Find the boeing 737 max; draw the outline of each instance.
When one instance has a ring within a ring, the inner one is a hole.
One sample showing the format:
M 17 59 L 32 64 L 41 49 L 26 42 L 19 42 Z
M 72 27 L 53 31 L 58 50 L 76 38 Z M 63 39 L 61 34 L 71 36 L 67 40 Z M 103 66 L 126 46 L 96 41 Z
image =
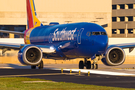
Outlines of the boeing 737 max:
M 103 63 L 110 66 L 123 64 L 125 60 L 125 54 L 123 48 L 129 48 L 131 52 L 135 46 L 135 42 L 134 44 L 128 44 L 114 45 L 108 46 L 108 37 L 104 28 L 94 23 L 81 22 L 81 23 L 62 24 L 56 23 L 50 23 L 50 25 L 43 26 L 41 22 L 38 20 L 37 15 L 35 9 L 34 0 L 26 0 L 27 9 L 28 29 L 24 32 L 20 32 L 10 31 L 0 30 L 0 32 L 9 33 L 19 34 L 24 35 L 24 40 L 25 44 L 17 45 L 10 44 L 0 43 L 0 49 L 2 49 L 2 53 L 3 53 L 8 50 L 12 49 L 19 50 L 18 54 L 18 58 L 21 63 L 25 65 L 30 65 L 32 69 L 35 69 L 37 65 L 41 70 L 43 67 L 43 63 L 42 58 L 48 58 L 58 60 L 67 60 L 77 58 L 84 58 L 84 61 L 80 61 L 79 64 L 79 69 L 83 69 L 85 65 L 86 69 L 97 69 L 98 67 L 98 60 L 102 60 Z M 93 59 L 93 63 L 91 65 L 91 61 L 86 61 L 91 58 L 92 61 Z

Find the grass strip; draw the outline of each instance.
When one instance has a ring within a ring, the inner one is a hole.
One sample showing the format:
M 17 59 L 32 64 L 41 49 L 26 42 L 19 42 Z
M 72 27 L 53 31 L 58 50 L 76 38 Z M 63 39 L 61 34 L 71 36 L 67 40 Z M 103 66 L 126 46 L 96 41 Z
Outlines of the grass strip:
M 71 83 L 59 82 L 55 82 L 42 79 L 34 79 L 22 77 L 3 77 L 5 78 L 0 78 L 0 90 L 135 90 L 135 89 L 122 88 L 114 87 L 101 86 L 91 85 L 79 84 Z M 28 83 L 25 83 L 26 82 Z

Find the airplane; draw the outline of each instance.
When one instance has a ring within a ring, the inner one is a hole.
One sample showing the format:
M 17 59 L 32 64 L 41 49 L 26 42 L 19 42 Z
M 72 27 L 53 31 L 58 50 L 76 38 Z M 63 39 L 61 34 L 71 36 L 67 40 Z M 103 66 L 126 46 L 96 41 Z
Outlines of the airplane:
M 120 65 L 124 63 L 125 59 L 125 53 L 123 49 L 128 48 L 129 48 L 130 52 L 134 49 L 135 45 L 134 43 L 130 44 L 110 45 L 108 45 L 108 37 L 105 29 L 101 26 L 97 24 L 93 23 L 84 22 L 74 23 L 64 24 L 60 24 L 56 22 L 52 22 L 48 25 L 45 25 L 45 26 L 41 23 L 37 17 L 37 14 L 35 8 L 34 0 L 26 0 L 27 14 L 27 23 L 28 29 L 23 32 L 12 31 L 4 30 L 0 30 L 0 32 L 7 33 L 11 33 L 20 35 L 24 35 L 24 40 L 25 44 L 15 45 L 8 43 L 0 43 L 0 49 L 2 49 L 2 53 L 4 53 L 8 50 L 12 49 L 17 50 L 19 50 L 18 55 L 18 59 L 22 64 L 31 66 L 31 69 L 36 69 L 37 65 L 39 69 L 43 69 L 43 62 L 42 58 L 58 60 L 68 60 L 78 58 L 84 58 L 84 60 L 80 60 L 79 65 L 79 69 L 84 69 L 85 66 L 87 70 L 88 69 L 98 69 L 98 61 L 101 60 L 105 65 L 112 66 Z M 93 63 L 90 62 L 93 61 Z M 87 60 L 90 59 L 92 60 Z

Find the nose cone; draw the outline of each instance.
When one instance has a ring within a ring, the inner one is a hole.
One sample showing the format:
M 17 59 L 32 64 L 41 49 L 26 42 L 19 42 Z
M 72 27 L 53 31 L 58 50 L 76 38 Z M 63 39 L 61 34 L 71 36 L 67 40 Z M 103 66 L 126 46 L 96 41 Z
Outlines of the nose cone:
M 104 54 L 108 46 L 108 36 L 100 36 L 98 37 L 97 37 L 95 41 L 97 45 L 97 50 L 98 54 Z

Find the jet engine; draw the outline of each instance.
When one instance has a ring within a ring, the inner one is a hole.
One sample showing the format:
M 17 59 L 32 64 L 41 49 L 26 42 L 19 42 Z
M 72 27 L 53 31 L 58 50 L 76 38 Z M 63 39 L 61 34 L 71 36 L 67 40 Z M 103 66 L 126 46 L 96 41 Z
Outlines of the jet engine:
M 123 64 L 125 60 L 125 53 L 123 49 L 119 47 L 111 47 L 109 48 L 108 48 L 105 54 L 102 59 L 102 62 L 106 65 L 111 66 L 115 66 Z
M 21 63 L 25 65 L 37 65 L 41 62 L 43 54 L 42 56 L 42 52 L 40 48 L 36 46 L 32 45 L 27 45 L 23 47 L 18 53 L 18 58 Z

